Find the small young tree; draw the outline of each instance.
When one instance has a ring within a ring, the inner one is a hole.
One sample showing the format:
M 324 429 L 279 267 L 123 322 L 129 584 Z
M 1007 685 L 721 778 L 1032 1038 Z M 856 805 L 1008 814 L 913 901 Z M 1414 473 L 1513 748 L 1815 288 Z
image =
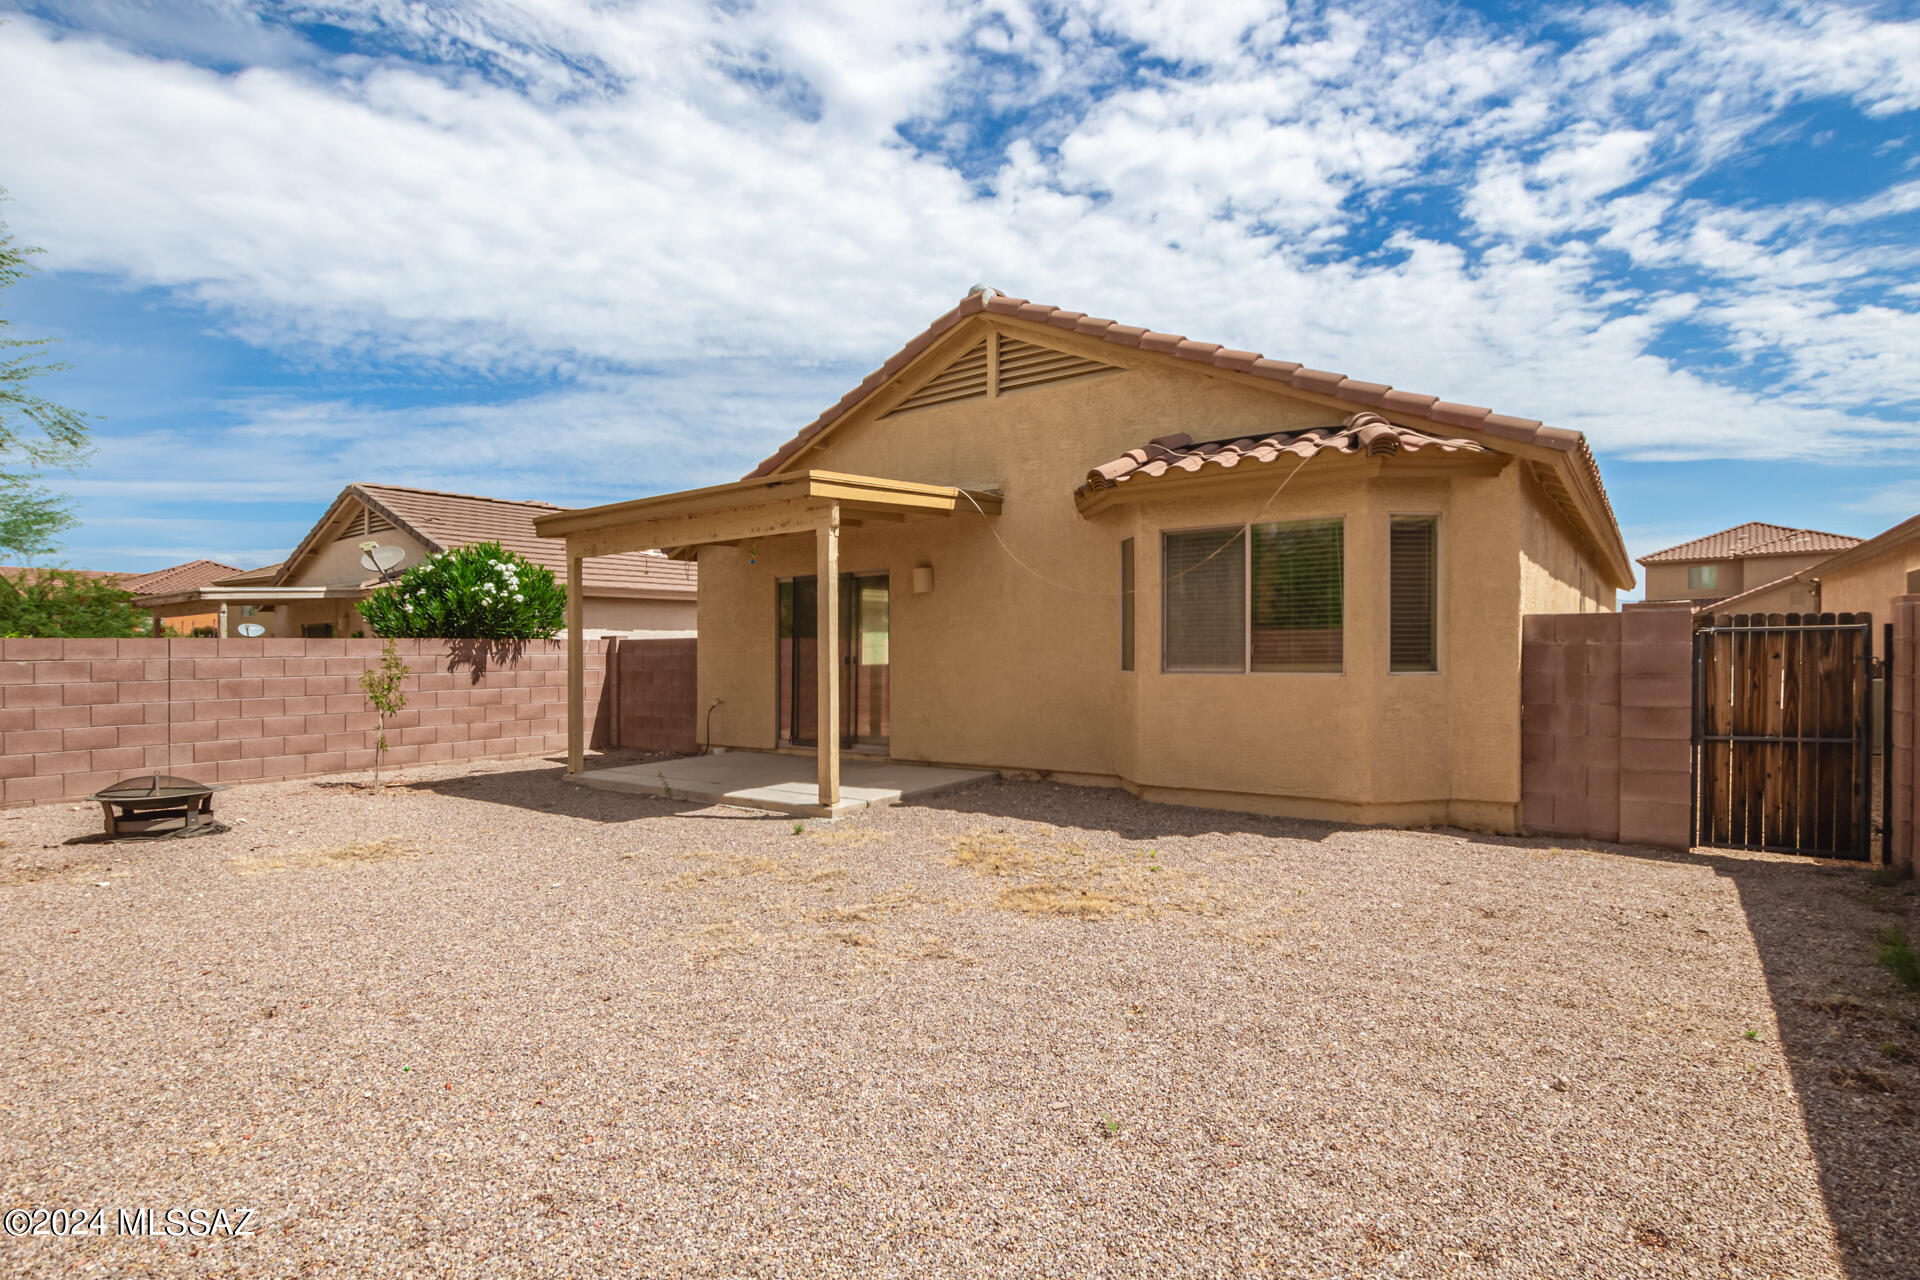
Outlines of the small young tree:
M 386 725 L 388 719 L 405 709 L 408 700 L 401 685 L 413 673 L 400 657 L 395 639 L 388 638 L 384 646 L 379 666 L 367 669 L 360 678 L 360 685 L 377 718 L 377 732 L 373 787 L 378 791 L 381 760 L 388 748 Z
M 482 542 L 437 554 L 408 570 L 397 582 L 375 591 L 359 608 L 373 634 L 385 637 L 492 639 L 549 639 L 565 624 L 565 593 L 550 570 L 533 563 L 493 542 Z
M 24 637 L 95 638 L 131 638 L 149 631 L 151 624 L 149 615 L 131 606 L 132 594 L 118 587 L 113 579 L 81 574 L 70 570 L 50 569 L 0 576 L 0 635 Z

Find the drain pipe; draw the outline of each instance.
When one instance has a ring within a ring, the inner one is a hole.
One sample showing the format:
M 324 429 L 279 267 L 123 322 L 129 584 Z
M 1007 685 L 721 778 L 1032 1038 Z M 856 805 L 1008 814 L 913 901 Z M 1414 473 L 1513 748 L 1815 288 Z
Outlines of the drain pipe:
M 717 699 L 708 708 L 705 718 L 705 730 L 704 741 L 699 754 L 704 755 L 712 754 L 711 742 L 711 717 L 714 709 L 724 704 L 724 699 Z

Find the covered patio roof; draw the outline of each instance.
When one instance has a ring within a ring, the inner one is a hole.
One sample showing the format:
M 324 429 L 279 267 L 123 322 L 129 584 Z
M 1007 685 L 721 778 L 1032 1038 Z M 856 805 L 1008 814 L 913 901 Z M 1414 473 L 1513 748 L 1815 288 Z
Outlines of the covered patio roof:
M 817 789 L 813 800 L 824 812 L 837 812 L 840 804 L 839 647 L 839 539 L 842 528 L 950 516 L 959 511 L 998 516 L 1003 501 L 997 492 L 812 469 L 536 517 L 534 524 L 539 536 L 565 540 L 567 571 L 568 722 L 568 774 L 583 772 L 585 739 L 582 565 L 588 558 L 664 548 L 683 557 L 696 547 L 793 534 L 813 534 L 817 549 L 818 684 Z
M 999 514 L 1002 498 L 997 492 L 812 469 L 541 516 L 533 523 L 541 537 L 566 539 L 570 555 L 590 557 L 653 549 L 675 550 L 782 534 L 817 532 L 828 510 L 838 508 L 841 528 L 945 515 L 977 509 L 990 516 Z

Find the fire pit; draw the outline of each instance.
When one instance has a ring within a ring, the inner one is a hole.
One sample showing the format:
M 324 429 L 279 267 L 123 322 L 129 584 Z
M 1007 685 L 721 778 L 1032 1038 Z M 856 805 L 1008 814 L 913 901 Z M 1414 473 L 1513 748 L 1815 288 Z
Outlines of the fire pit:
M 87 798 L 101 803 L 108 838 L 125 835 L 166 834 L 190 830 L 201 824 L 203 816 L 212 814 L 212 793 L 226 788 L 179 777 L 158 774 L 126 778 Z

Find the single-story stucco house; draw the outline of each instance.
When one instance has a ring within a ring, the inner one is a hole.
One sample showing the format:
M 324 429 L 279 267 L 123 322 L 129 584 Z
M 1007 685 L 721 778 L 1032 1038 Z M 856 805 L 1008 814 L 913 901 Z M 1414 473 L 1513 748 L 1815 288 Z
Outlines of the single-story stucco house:
M 397 576 L 431 554 L 491 540 L 534 562 L 564 574 L 564 552 L 558 544 L 534 534 L 534 518 L 561 510 L 550 503 L 484 497 L 381 484 L 355 483 L 344 489 L 284 562 L 243 573 L 234 572 L 198 587 L 137 595 L 134 604 L 160 615 L 213 611 L 220 620 L 219 635 L 235 635 L 239 626 L 255 622 L 273 637 L 351 636 L 364 630 L 357 605 L 381 585 L 380 577 L 363 566 L 361 544 L 370 540 L 401 551 L 390 573 Z M 695 625 L 697 567 L 654 552 L 637 552 L 596 560 L 583 585 L 585 635 L 692 635 Z
M 570 575 L 590 573 L 596 557 L 658 547 L 699 563 L 699 704 L 714 747 L 818 753 L 819 800 L 837 800 L 840 748 L 910 761 L 1034 772 L 1068 782 L 1120 785 L 1151 799 L 1325 819 L 1515 829 L 1520 805 L 1522 615 L 1609 610 L 1634 575 L 1593 455 L 1579 433 L 980 290 L 971 294 L 738 483 L 537 517 L 539 534 L 565 540 Z M 574 645 L 571 769 L 581 769 L 580 647 Z

